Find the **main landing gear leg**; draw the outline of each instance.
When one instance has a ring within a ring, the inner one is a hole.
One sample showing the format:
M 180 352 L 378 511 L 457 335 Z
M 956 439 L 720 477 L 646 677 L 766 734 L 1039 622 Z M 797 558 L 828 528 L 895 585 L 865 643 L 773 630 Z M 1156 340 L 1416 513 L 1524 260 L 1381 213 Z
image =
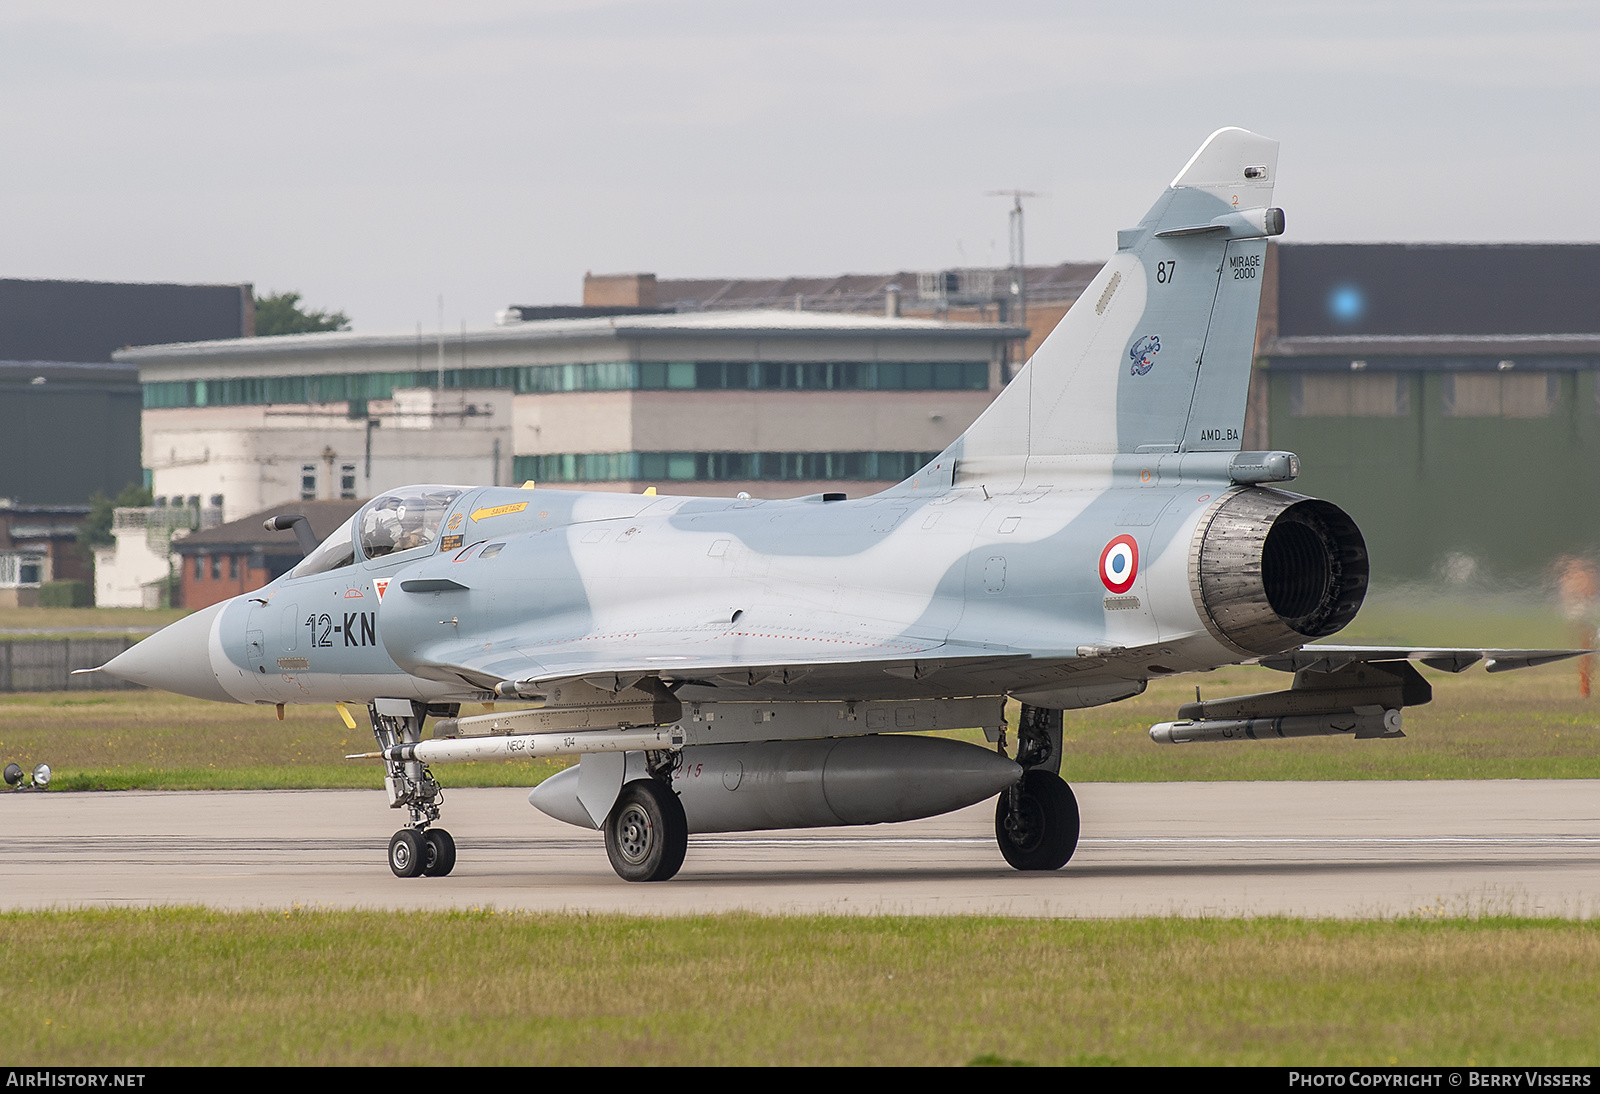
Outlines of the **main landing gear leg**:
M 409 824 L 395 833 L 389 842 L 389 864 L 396 877 L 447 876 L 456 864 L 455 841 L 445 829 L 429 827 L 439 820 L 443 794 L 426 764 L 419 761 L 386 760 L 386 784 L 391 808 L 407 808 L 410 815 Z M 427 710 L 425 705 L 408 701 L 378 700 L 368 708 L 374 735 L 382 751 L 394 746 L 419 742 Z
M 999 849 L 1008 863 L 1018 870 L 1054 870 L 1066 865 L 1075 851 L 1079 837 L 1080 821 L 1076 800 L 1067 784 L 1059 777 L 1062 735 L 1062 712 L 1023 705 L 1019 719 L 1017 761 L 1024 769 L 1022 779 L 998 797 L 995 826 Z
M 664 881 L 674 877 L 683 864 L 687 847 L 687 822 L 681 802 L 671 785 L 672 773 L 678 759 L 678 753 L 649 753 L 650 777 L 625 783 L 604 824 L 605 843 L 608 857 L 616 873 L 626 881 Z

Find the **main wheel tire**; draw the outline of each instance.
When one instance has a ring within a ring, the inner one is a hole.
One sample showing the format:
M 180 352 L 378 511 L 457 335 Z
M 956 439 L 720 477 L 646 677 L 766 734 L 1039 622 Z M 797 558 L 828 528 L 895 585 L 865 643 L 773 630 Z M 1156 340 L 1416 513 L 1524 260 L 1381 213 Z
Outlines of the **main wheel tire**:
M 626 783 L 606 820 L 604 833 L 607 853 L 615 872 L 626 881 L 664 881 L 674 876 L 682 866 L 687 848 L 687 823 L 681 803 L 671 789 L 656 779 L 651 778 Z
M 427 855 L 425 839 L 422 834 L 410 828 L 397 831 L 392 837 L 389 846 L 389 865 L 396 876 L 404 878 L 413 878 L 421 875 Z
M 429 828 L 424 837 L 424 863 L 422 871 L 423 876 L 446 877 L 453 869 L 456 862 L 456 846 L 452 836 L 445 830 L 437 828 Z
M 1044 871 L 1059 869 L 1069 861 L 1077 846 L 1081 824 L 1077 803 L 1069 786 L 1057 775 L 1043 770 L 1031 770 L 1025 773 L 1018 791 L 1016 810 L 1012 808 L 1010 791 L 1002 792 L 997 803 L 995 829 L 1000 851 L 1008 863 L 1017 870 Z

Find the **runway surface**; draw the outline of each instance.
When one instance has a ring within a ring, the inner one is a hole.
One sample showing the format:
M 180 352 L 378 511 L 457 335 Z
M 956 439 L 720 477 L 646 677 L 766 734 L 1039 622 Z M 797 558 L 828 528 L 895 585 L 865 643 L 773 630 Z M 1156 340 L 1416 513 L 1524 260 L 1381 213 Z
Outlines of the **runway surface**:
M 684 914 L 725 911 L 940 914 L 1100 917 L 1156 914 L 1361 916 L 1503 913 L 1581 917 L 1600 915 L 1600 781 L 1077 784 L 1084 832 L 1076 858 L 1059 873 L 1023 874 L 1006 867 L 994 844 L 992 802 L 929 820 L 891 825 L 692 837 L 684 870 L 671 883 L 624 884 L 610 870 L 600 836 L 553 821 L 529 806 L 521 789 L 448 790 L 443 821 L 459 843 L 459 864 L 450 878 L 398 880 L 386 868 L 386 841 L 402 819 L 379 791 L 0 793 L 0 908 L 202 904 L 220 908 L 476 908 Z

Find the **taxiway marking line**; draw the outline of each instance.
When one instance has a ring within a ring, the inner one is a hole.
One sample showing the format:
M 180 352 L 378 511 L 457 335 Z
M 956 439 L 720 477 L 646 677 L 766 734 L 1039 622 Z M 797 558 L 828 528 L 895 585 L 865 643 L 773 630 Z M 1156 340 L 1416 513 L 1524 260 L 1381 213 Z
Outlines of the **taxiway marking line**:
M 1167 846 L 1221 845 L 1400 845 L 1449 844 L 1520 846 L 1533 845 L 1600 845 L 1600 837 L 1578 836 L 1549 836 L 1545 837 L 1274 837 L 1252 838 L 1200 837 L 1093 837 L 1081 839 L 1078 846 L 1162 845 Z M 958 844 L 988 845 L 994 842 L 990 837 L 865 837 L 711 838 L 691 836 L 690 843 L 697 846 L 900 845 Z

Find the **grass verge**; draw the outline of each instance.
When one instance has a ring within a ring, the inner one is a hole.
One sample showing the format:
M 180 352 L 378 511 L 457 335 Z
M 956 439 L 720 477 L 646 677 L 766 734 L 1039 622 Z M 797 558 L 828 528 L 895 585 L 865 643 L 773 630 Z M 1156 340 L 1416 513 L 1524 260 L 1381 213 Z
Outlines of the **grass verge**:
M 26 769 L 44 761 L 53 767 L 52 790 L 382 788 L 384 771 L 378 761 L 345 761 L 344 755 L 371 751 L 377 746 L 366 729 L 348 730 L 332 706 L 288 707 L 280 723 L 272 707 L 223 704 L 140 690 L 80 693 L 21 693 L 0 696 L 0 763 L 16 760 Z M 438 769 L 447 786 L 532 786 L 568 765 L 565 760 L 512 763 L 460 764 Z
M 62 635 L 78 633 L 93 633 L 92 629 L 111 627 L 128 628 L 130 632 L 144 632 L 165 626 L 190 613 L 182 609 L 165 609 L 145 610 L 133 608 L 64 608 L 24 607 L 0 609 L 0 630 L 17 629 L 42 629 Z
M 0 1000 L 0 1030 L 10 1059 L 27 1065 L 300 1064 L 955 1064 L 1003 1061 L 1170 1065 L 1593 1064 L 1600 1016 L 1600 924 L 1504 919 L 1356 922 L 1277 919 L 1229 920 L 1024 921 L 975 918 L 863 918 L 722 916 L 667 919 L 470 912 L 332 912 L 220 913 L 190 908 L 6 914 L 0 917 L 0 954 L 13 973 Z
M 1578 697 L 1572 668 L 1555 665 L 1493 676 L 1478 668 L 1457 676 L 1424 670 L 1436 688 L 1434 703 L 1407 709 L 1405 739 L 1373 741 L 1321 738 L 1299 740 L 1159 746 L 1148 740 L 1149 725 L 1171 719 L 1199 682 L 1208 697 L 1287 687 L 1289 676 L 1258 668 L 1235 668 L 1174 680 L 1153 681 L 1145 695 L 1109 706 L 1065 713 L 1064 772 L 1069 781 L 1285 780 L 1544 778 L 1600 777 L 1600 703 Z M 279 723 L 272 708 L 219 704 L 150 692 L 0 694 L 0 762 L 50 763 L 58 789 L 240 789 L 381 787 L 382 771 L 374 761 L 343 761 L 342 756 L 375 748 L 365 729 L 348 730 L 331 707 L 291 707 Z M 567 765 L 563 759 L 537 763 L 442 765 L 435 772 L 447 786 L 531 786 Z M 948 735 L 981 743 L 981 733 L 964 731 Z

